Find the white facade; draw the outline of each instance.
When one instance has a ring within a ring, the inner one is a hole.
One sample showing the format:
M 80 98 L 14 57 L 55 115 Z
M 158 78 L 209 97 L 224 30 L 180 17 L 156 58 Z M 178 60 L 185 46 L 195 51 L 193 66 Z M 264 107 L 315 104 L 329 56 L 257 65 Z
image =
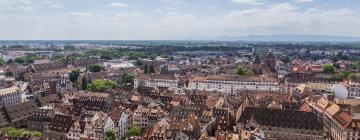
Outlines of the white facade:
M 125 136 L 125 132 L 127 128 L 128 122 L 128 117 L 127 119 L 128 115 L 124 112 L 122 112 L 120 118 L 119 123 L 119 127 L 118 125 L 119 129 L 119 138 L 120 140 L 124 138 Z
M 360 132 L 356 131 L 353 130 L 355 129 L 348 128 L 344 128 L 342 124 L 340 123 L 332 116 L 327 112 L 325 112 L 324 115 L 324 122 L 326 123 L 329 130 L 327 130 L 330 134 L 333 139 L 336 140 L 349 140 L 356 139 L 356 140 L 360 139 Z
M 169 88 L 174 87 L 172 88 L 177 88 L 179 84 L 179 80 L 175 79 L 169 79 L 151 78 L 149 79 L 134 79 L 134 88 L 138 88 L 139 86 L 152 87 L 165 87 Z
M 349 140 L 356 139 L 354 140 L 360 139 L 360 132 L 356 131 L 353 130 L 355 129 L 348 128 L 352 127 L 352 123 L 348 124 L 348 127 L 344 127 L 347 124 L 342 124 L 337 120 L 333 117 L 336 115 L 342 112 L 339 106 L 335 104 L 329 106 L 329 101 L 323 98 L 322 98 L 318 100 L 316 104 L 315 103 L 311 103 L 310 102 L 309 107 L 311 107 L 311 111 L 316 115 L 323 121 L 324 129 L 333 140 Z M 352 121 L 354 120 L 353 116 L 350 116 Z M 343 117 L 344 121 L 346 120 Z
M 235 92 L 238 90 L 243 90 L 262 91 L 280 91 L 280 85 L 275 81 L 257 81 L 253 82 L 247 81 L 230 81 L 210 80 L 204 80 L 202 81 L 190 81 L 189 85 L 189 89 L 193 89 L 211 91 L 220 91 L 226 93 L 230 93 Z
M 112 131 L 115 127 L 114 122 L 111 118 L 112 117 L 106 117 L 106 119 L 107 119 L 103 129 L 104 131 L 104 136 L 105 134 L 105 133 L 107 130 L 112 129 Z
M 348 89 L 348 97 L 351 98 L 356 99 L 360 99 L 360 86 L 350 86 Z
M 10 88 L 0 89 L 0 100 L 2 105 L 11 105 L 15 104 L 20 103 L 22 98 L 21 93 L 19 88 L 15 86 L 14 86 Z

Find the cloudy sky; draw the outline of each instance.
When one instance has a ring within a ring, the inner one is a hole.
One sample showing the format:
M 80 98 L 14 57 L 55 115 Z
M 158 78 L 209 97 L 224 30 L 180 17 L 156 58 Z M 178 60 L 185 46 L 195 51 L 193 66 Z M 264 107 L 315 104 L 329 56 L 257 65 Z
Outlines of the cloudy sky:
M 325 35 L 348 36 L 360 37 L 360 0 L 0 0 L 0 40 L 7 39 L 70 39 L 74 40 L 81 39 L 103 39 L 107 40 L 114 39 L 122 40 L 153 39 L 213 38 L 227 36 L 231 37 L 251 35 L 307 34 L 316 35 Z

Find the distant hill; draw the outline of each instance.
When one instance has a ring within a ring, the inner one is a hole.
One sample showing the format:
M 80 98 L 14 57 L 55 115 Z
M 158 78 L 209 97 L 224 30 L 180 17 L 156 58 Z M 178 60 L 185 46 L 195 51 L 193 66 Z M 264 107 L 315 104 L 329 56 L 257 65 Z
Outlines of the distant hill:
M 353 37 L 339 36 L 335 36 L 317 35 L 248 35 L 250 36 L 238 37 L 226 37 L 228 36 L 218 38 L 218 40 L 233 40 L 252 41 L 339 41 L 343 42 L 348 41 L 360 41 L 360 37 Z

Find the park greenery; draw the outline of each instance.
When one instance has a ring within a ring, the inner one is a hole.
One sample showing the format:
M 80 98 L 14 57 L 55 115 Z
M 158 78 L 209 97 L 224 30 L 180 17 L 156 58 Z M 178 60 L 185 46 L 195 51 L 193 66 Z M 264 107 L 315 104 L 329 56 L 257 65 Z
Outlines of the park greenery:
M 280 59 L 282 62 L 286 64 L 290 62 L 291 61 L 289 56 L 282 56 Z
M 15 58 L 15 60 L 14 60 L 16 63 L 23 64 L 33 63 L 35 61 L 33 60 L 40 59 L 35 55 L 27 55 L 27 56 Z
M 127 50 L 119 49 L 121 50 L 90 50 L 85 53 L 88 55 L 100 55 L 100 57 L 101 59 L 110 60 L 117 58 L 126 57 L 128 57 L 129 60 L 148 59 L 155 59 L 157 55 L 157 53 L 153 52 L 147 52 L 139 50 L 135 51 Z
M 331 74 L 335 73 L 336 70 L 333 64 L 325 64 L 323 67 L 323 71 L 326 73 Z
M 352 65 L 352 69 L 355 70 L 359 68 L 360 68 L 360 61 L 356 63 L 353 63 Z
M 240 66 L 236 68 L 235 73 L 237 75 L 249 76 L 255 74 L 253 72 L 250 68 L 244 67 L 240 67 Z
M 73 82 L 77 81 L 78 78 L 80 74 L 80 70 L 78 69 L 76 70 L 74 70 L 69 73 L 69 78 L 71 82 Z
M 331 74 L 330 79 L 337 80 L 344 80 L 344 79 L 348 80 L 352 80 L 356 79 L 356 77 L 355 73 L 350 71 L 346 71 L 336 72 L 336 69 L 341 66 L 337 66 L 336 64 L 332 65 L 334 64 L 325 64 L 323 67 L 323 69 L 324 73 Z
M 345 80 L 343 79 L 350 80 L 355 80 L 356 78 L 356 77 L 355 73 L 354 73 L 347 71 L 341 71 L 343 72 L 334 73 L 332 74 L 331 79 L 336 80 Z
M 89 71 L 94 72 L 99 72 L 103 69 L 102 68 L 100 65 L 96 64 L 89 66 Z
M 131 125 L 130 124 L 127 128 L 127 130 L 125 132 L 125 138 L 127 139 L 134 136 L 139 136 L 141 131 L 141 129 L 135 126 Z
M 1 58 L 0 59 L 0 66 L 4 66 L 2 65 L 6 64 L 5 60 Z
M 87 89 L 94 92 L 103 92 L 107 90 L 108 89 L 112 89 L 116 87 L 117 87 L 117 83 L 113 81 L 109 80 L 96 79 L 96 80 L 91 81 L 91 83 L 87 84 Z
M 123 74 L 123 82 L 122 80 L 123 85 L 129 86 L 127 85 L 133 86 L 135 76 L 132 74 Z
M 116 132 L 112 129 L 108 129 L 105 133 L 105 140 L 117 140 Z
M 31 131 L 24 129 L 18 129 L 11 127 L 3 127 L 5 128 L 1 128 L 1 131 L 8 137 L 14 138 L 25 137 L 31 136 L 35 137 L 40 138 L 42 134 L 40 133 L 42 132 L 35 131 Z

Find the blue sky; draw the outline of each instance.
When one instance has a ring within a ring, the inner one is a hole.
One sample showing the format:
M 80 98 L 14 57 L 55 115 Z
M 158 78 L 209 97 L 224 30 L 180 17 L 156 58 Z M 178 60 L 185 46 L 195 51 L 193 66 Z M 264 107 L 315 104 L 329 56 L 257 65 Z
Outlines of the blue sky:
M 360 37 L 360 0 L 0 0 L 0 39 L 113 39 L 126 40 L 130 39 L 134 40 L 141 39 L 191 39 L 214 38 L 226 36 L 234 37 L 238 36 L 255 35 L 303 34 L 321 35 L 351 36 Z

